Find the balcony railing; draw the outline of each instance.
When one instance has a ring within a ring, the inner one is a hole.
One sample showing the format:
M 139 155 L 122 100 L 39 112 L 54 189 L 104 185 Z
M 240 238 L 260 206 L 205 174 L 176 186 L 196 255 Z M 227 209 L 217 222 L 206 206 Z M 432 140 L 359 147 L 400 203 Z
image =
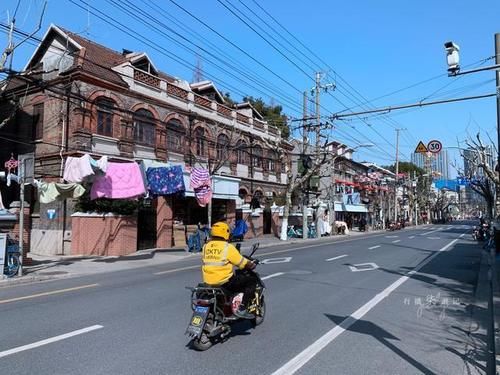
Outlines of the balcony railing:
M 172 84 L 167 84 L 167 94 L 170 95 L 186 100 L 188 99 L 188 91 L 181 88 Z
M 279 135 L 279 130 L 275 127 L 269 125 L 264 121 L 252 118 L 236 111 L 233 109 L 213 101 L 203 96 L 197 94 L 191 93 L 191 100 L 190 97 L 190 91 L 182 88 L 161 78 L 138 69 L 134 69 L 134 80 L 157 89 L 162 89 L 166 86 L 166 92 L 168 96 L 172 96 L 186 101 L 193 100 L 195 105 L 212 110 L 216 107 L 217 114 L 231 119 L 235 117 L 238 122 L 249 125 L 253 124 L 254 127 L 260 130 L 265 131 L 273 135 Z M 122 133 L 128 133 L 130 129 L 123 129 Z
M 157 77 L 141 70 L 134 69 L 134 80 L 138 81 L 147 85 L 152 86 L 158 88 L 160 88 L 160 84 L 161 80 Z
M 211 109 L 211 105 L 212 101 L 202 96 L 194 94 L 194 103 L 198 105 L 208 109 Z

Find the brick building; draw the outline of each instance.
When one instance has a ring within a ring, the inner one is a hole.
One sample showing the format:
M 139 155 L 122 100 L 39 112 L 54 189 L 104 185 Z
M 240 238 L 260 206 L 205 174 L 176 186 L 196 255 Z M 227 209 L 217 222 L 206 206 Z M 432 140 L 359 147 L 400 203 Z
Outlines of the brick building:
M 35 152 L 35 176 L 46 181 L 61 181 L 65 157 L 88 154 L 96 158 L 106 154 L 112 161 L 155 160 L 183 166 L 184 170 L 197 166 L 208 167 L 213 173 L 212 219 L 233 221 L 237 214 L 251 221 L 252 235 L 271 232 L 277 225 L 268 207 L 285 189 L 286 177 L 281 163 L 271 145 L 292 148 L 281 136 L 280 131 L 266 122 L 248 102 L 230 107 L 212 82 L 207 81 L 190 84 L 159 71 L 146 53 L 129 51 L 117 52 L 56 26 L 52 25 L 28 62 L 23 74 L 11 77 L 4 85 L 0 103 L 1 120 L 8 118 L 7 125 L 0 133 L 9 138 L 0 152 L 0 160 L 26 152 Z M 27 194 L 31 209 L 31 251 L 43 254 L 75 254 L 74 240 L 89 242 L 90 237 L 110 237 L 116 228 L 105 231 L 94 221 L 99 230 L 83 234 L 74 232 L 88 229 L 78 217 L 73 217 L 75 202 L 71 200 L 38 205 L 36 189 L 29 188 Z M 207 222 L 207 208 L 198 206 L 192 192 L 188 188 L 183 198 L 159 197 L 150 202 L 141 202 L 137 217 L 129 218 L 125 226 L 137 231 L 135 248 L 175 246 L 174 235 L 175 223 L 190 225 Z M 7 204 L 18 199 L 17 191 L 2 184 L 0 188 Z M 249 202 L 259 203 L 262 208 L 250 214 Z M 91 249 L 87 252 L 103 253 L 103 249 Z M 48 210 L 57 214 L 49 219 Z

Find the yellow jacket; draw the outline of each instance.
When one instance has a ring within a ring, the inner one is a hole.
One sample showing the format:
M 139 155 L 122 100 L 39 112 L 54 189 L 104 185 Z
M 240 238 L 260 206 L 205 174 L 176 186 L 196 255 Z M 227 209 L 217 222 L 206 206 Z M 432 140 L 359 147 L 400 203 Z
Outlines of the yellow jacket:
M 233 274 L 233 266 L 239 267 L 240 269 L 244 269 L 249 260 L 243 257 L 235 247 L 227 242 L 219 240 L 212 240 L 203 246 L 202 255 L 202 265 L 203 281 L 208 284 L 213 285 L 221 285 L 228 281 Z

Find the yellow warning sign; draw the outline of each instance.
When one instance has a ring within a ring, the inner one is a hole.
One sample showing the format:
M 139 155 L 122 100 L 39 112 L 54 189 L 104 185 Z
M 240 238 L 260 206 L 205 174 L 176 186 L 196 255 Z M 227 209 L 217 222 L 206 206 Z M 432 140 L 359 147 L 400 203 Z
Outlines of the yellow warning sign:
M 428 151 L 427 147 L 424 145 L 422 141 L 420 141 L 417 146 L 414 152 L 417 153 L 427 153 Z

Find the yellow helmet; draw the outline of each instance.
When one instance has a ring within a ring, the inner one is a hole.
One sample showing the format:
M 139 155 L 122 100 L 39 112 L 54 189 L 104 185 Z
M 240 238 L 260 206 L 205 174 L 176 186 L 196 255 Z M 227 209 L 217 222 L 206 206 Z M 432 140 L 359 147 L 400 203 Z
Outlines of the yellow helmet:
M 214 237 L 220 237 L 227 241 L 229 239 L 230 233 L 230 229 L 228 225 L 226 223 L 222 222 L 218 222 L 214 224 L 213 223 L 211 230 L 211 236 Z

